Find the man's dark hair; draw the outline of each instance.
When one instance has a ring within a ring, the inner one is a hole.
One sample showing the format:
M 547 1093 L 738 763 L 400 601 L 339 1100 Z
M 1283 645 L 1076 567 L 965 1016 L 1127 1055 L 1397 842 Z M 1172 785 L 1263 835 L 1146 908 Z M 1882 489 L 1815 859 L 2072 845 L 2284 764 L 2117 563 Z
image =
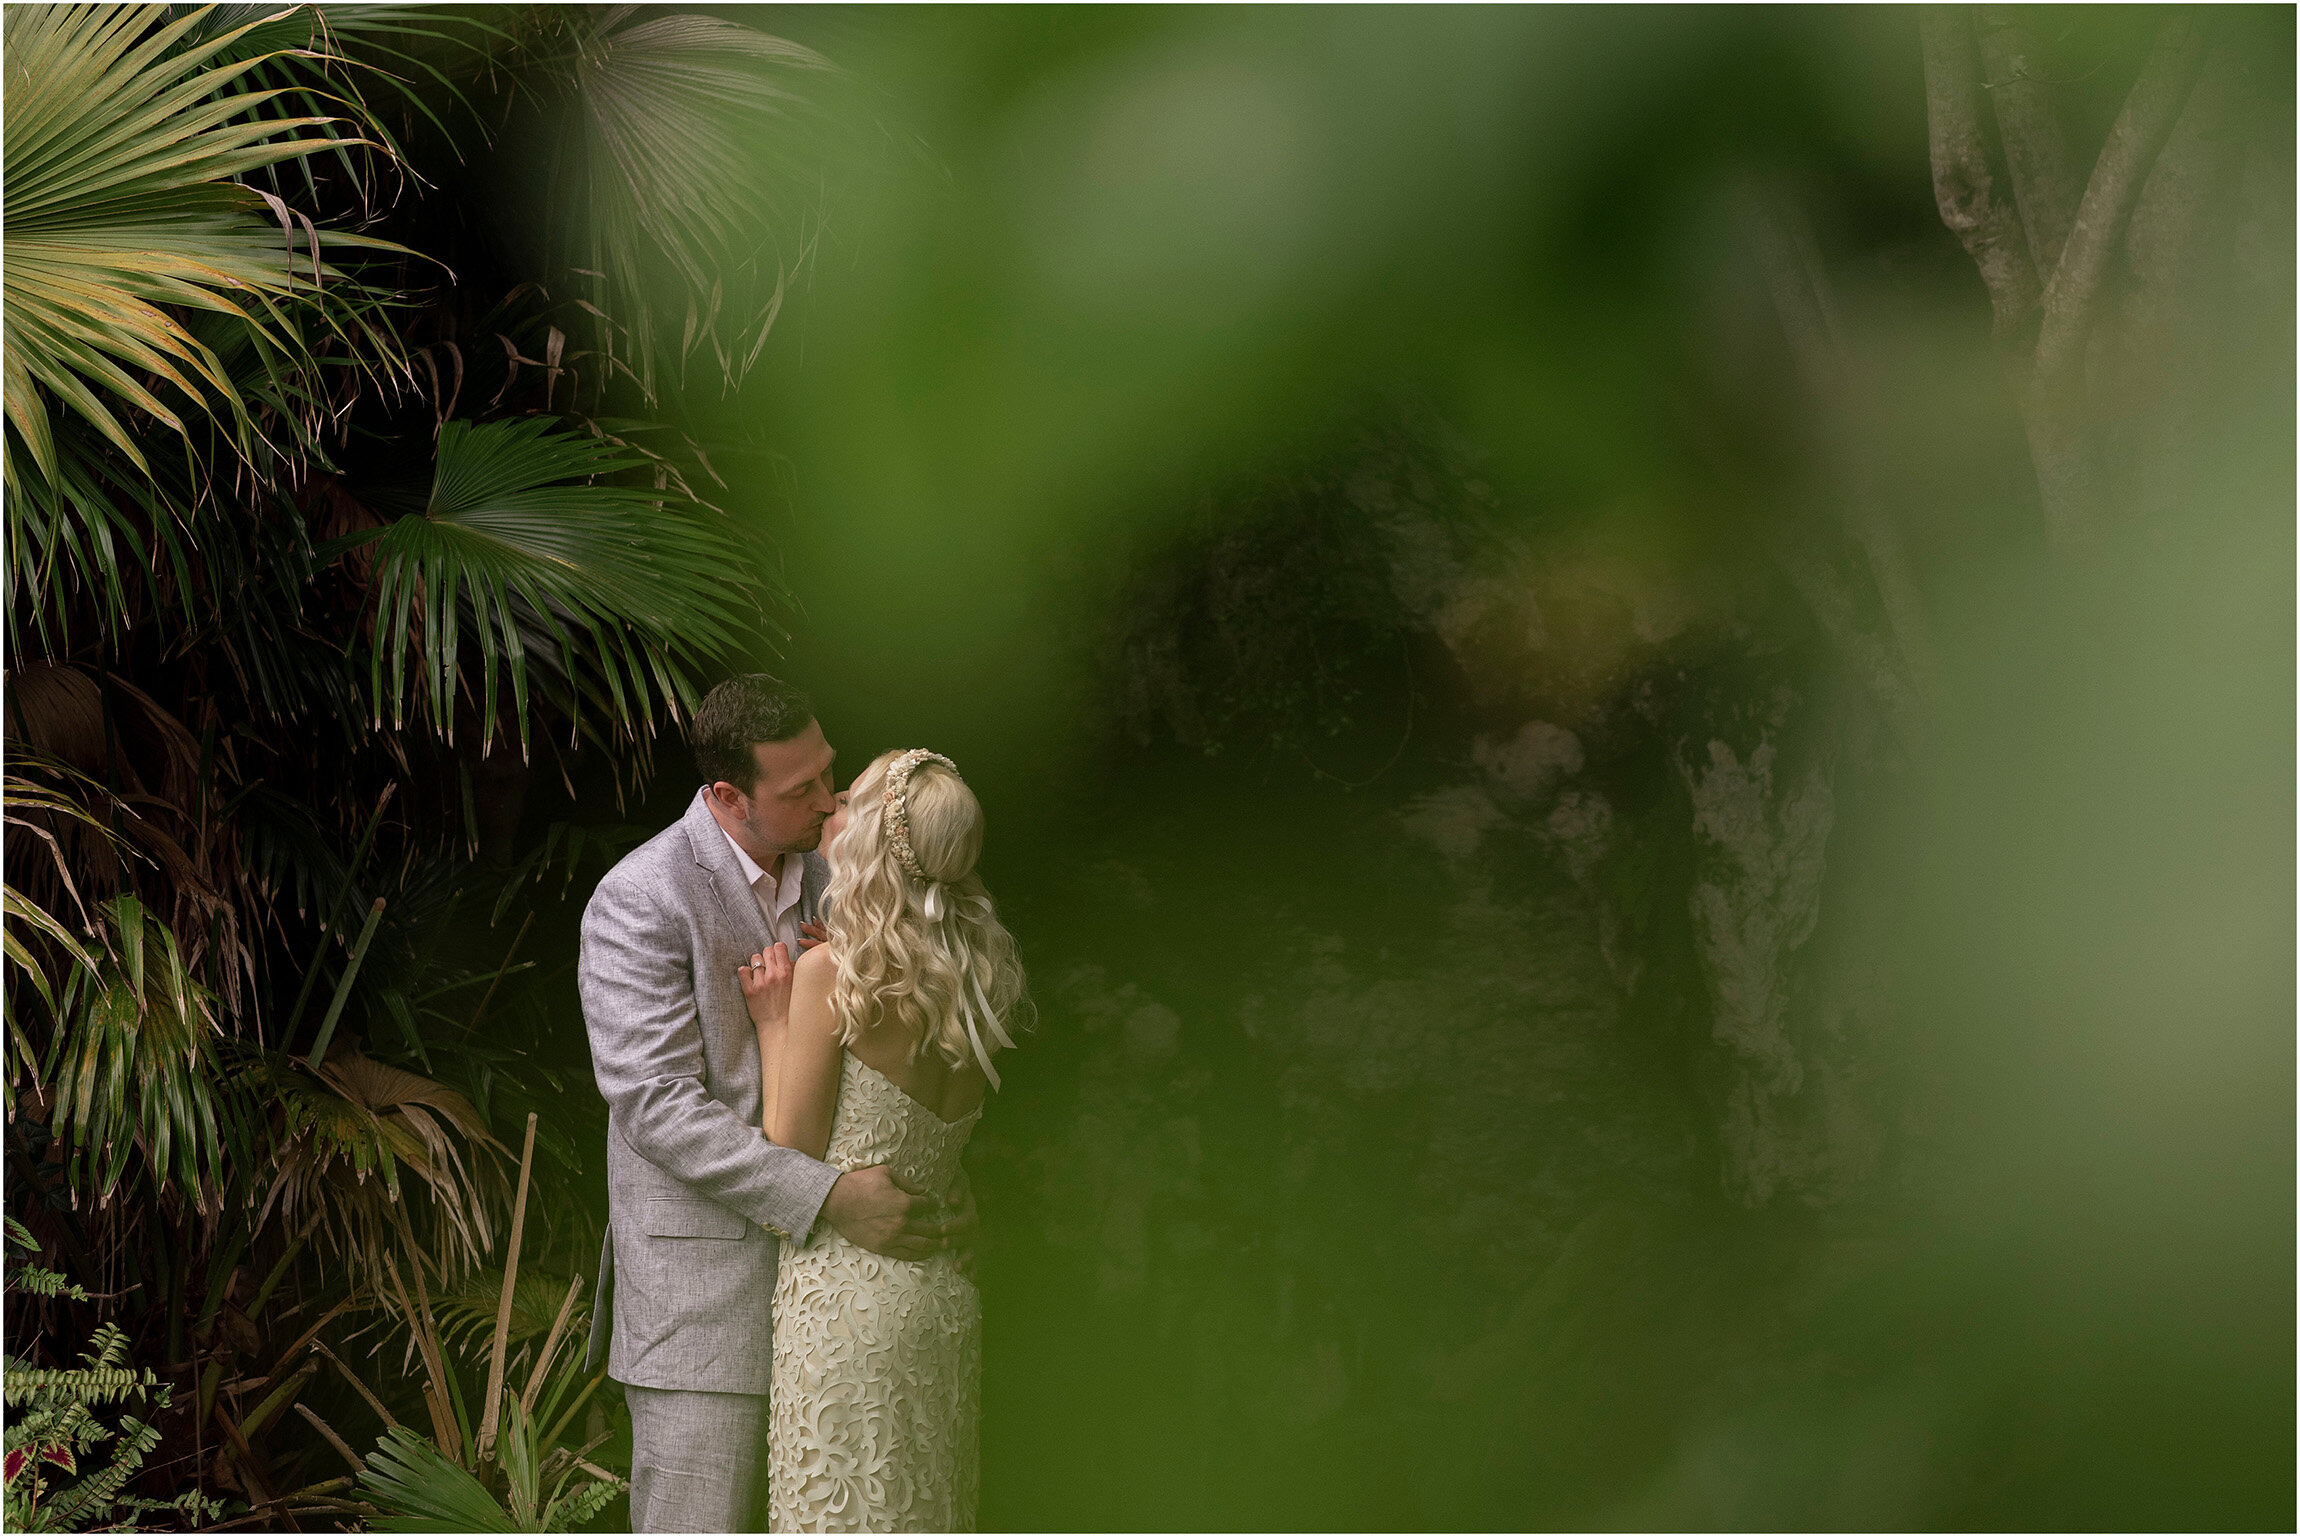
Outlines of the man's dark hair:
M 705 786 L 723 780 L 749 793 L 758 777 L 758 763 L 752 750 L 755 744 L 787 741 L 799 735 L 814 718 L 814 707 L 806 694 L 765 672 L 734 675 L 711 690 L 695 713 L 690 735 L 696 765 Z

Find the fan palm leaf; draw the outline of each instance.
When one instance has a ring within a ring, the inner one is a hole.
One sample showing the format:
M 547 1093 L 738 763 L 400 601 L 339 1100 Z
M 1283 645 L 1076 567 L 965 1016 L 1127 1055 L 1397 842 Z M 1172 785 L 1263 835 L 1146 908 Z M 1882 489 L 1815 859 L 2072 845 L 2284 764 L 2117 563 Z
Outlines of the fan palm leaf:
M 8 966 L 42 1001 L 52 1022 L 60 1013 L 57 984 L 50 979 L 50 966 L 59 960 L 67 968 L 66 983 L 74 975 L 99 985 L 102 974 L 102 938 L 92 927 L 56 829 L 77 829 L 117 851 L 118 835 L 67 795 L 11 773 L 0 788 L 0 818 L 10 831 L 44 842 L 59 895 L 69 897 L 80 918 L 80 933 L 16 885 L 0 886 L 0 942 Z M 0 991 L 9 1041 L 4 1087 L 7 1114 L 14 1116 L 19 1073 L 39 1070 L 42 1054 L 18 1009 L 19 996 L 13 986 Z
M 375 609 L 371 685 L 377 721 L 403 727 L 410 699 L 451 740 L 459 696 L 478 708 L 484 745 L 492 740 L 506 683 L 523 753 L 527 746 L 531 679 L 539 677 L 560 709 L 581 725 L 586 701 L 616 729 L 636 736 L 659 705 L 692 709 L 696 664 L 739 647 L 758 621 L 759 582 L 728 518 L 673 491 L 598 483 L 598 478 L 646 467 L 643 457 L 541 417 L 477 425 L 453 420 L 442 429 L 433 482 L 422 510 L 357 538 L 373 541 Z
M 280 93 L 230 91 L 264 56 L 215 64 L 247 30 L 246 26 L 184 48 L 202 12 L 170 21 L 163 6 L 27 6 L 6 11 L 5 289 L 9 323 L 5 373 L 6 416 L 16 435 L 7 463 L 10 482 L 22 479 L 18 447 L 44 475 L 54 470 L 55 447 L 45 393 L 87 421 L 138 469 L 149 467 L 144 445 L 121 417 L 125 405 L 181 433 L 187 412 L 226 417 L 242 442 L 254 424 L 217 355 L 172 310 L 206 310 L 236 323 L 268 353 L 308 362 L 309 350 L 283 305 L 325 293 L 324 243 L 397 249 L 365 237 L 294 227 L 283 204 L 266 220 L 264 195 L 231 179 L 340 142 L 300 131 L 327 122 L 318 116 L 262 117 L 254 110 Z M 335 322 L 342 310 L 305 306 Z
M 505 1388 L 502 1403 L 502 1433 L 495 1457 L 500 1499 L 473 1472 L 431 1440 L 403 1427 L 391 1426 L 368 1457 L 360 1479 L 360 1492 L 380 1513 L 373 1527 L 382 1532 L 565 1532 L 594 1518 L 628 1484 L 585 1460 L 593 1441 L 580 1449 L 553 1444 L 573 1414 L 571 1408 L 547 1431 L 542 1425 L 549 1412 L 531 1413 L 524 1397 Z M 581 1378 L 580 1362 L 570 1362 L 557 1381 L 554 1402 Z
M 451 1349 L 464 1350 L 487 1340 L 495 1327 L 501 1299 L 502 1272 L 499 1266 L 475 1269 L 452 1286 L 444 1286 L 433 1302 L 440 1340 Z M 520 1346 L 543 1339 L 553 1328 L 568 1289 L 567 1277 L 523 1267 L 516 1276 L 506 1336 L 509 1345 Z M 571 1328 L 580 1338 L 587 1314 L 579 1313 Z
M 406 1173 L 427 1193 L 437 1232 L 428 1252 L 446 1274 L 474 1265 L 493 1242 L 493 1222 L 507 1194 L 499 1160 L 503 1151 L 468 1098 L 433 1081 L 366 1058 L 355 1040 L 340 1040 L 318 1071 L 319 1086 L 273 1061 L 261 1069 L 263 1093 L 279 1108 L 273 1178 L 256 1221 L 259 1227 L 276 1212 L 291 1231 L 313 1227 L 324 1245 L 377 1276 L 394 1234 L 407 1230 Z
M 8 6 L 5 21 L 5 247 L 0 262 L 7 323 L 0 387 L 5 409 L 11 638 L 21 647 L 28 618 L 52 652 L 66 644 L 49 626 L 75 593 L 86 593 L 112 628 L 126 622 L 132 585 L 170 580 L 191 615 L 195 509 L 214 499 L 217 459 L 263 465 L 281 453 L 301 458 L 325 415 L 322 360 L 354 375 L 399 371 L 398 343 L 378 320 L 384 297 L 335 265 L 343 251 L 400 252 L 390 243 L 320 227 L 276 197 L 234 179 L 323 151 L 371 143 L 346 132 L 342 115 L 280 114 L 283 89 L 247 90 L 247 77 L 295 49 L 256 53 L 243 47 L 258 23 L 213 32 L 206 8 L 171 20 L 165 6 Z
M 77 887 L 105 894 L 129 888 L 143 895 L 153 916 L 181 936 L 187 963 L 202 981 L 220 990 L 228 1013 L 240 1010 L 244 983 L 254 980 L 255 956 L 249 942 L 260 925 L 259 893 L 232 852 L 228 803 L 219 783 L 222 759 L 149 694 L 118 673 L 37 661 L 7 673 L 8 749 L 17 771 L 48 782 L 36 795 L 29 783 L 11 799 L 11 843 L 39 836 L 57 858 L 34 862 L 17 883 L 22 896 L 55 912 Z
M 583 204 L 572 265 L 593 275 L 600 307 L 629 327 L 620 360 L 652 397 L 662 373 L 681 368 L 696 349 L 708 345 L 728 382 L 738 379 L 756 357 L 783 298 L 787 279 L 803 261 L 801 188 L 814 185 L 816 169 L 786 149 L 795 112 L 806 104 L 799 85 L 833 69 L 825 58 L 799 45 L 720 18 L 624 5 L 576 24 L 572 77 L 584 159 Z M 676 342 L 653 303 L 667 282 L 684 301 Z M 606 324 L 603 347 L 615 355 L 615 326 Z
M 472 1473 L 449 1458 L 428 1439 L 396 1425 L 379 1438 L 375 1450 L 368 1454 L 360 1480 L 361 1490 L 383 1513 L 375 1524 L 378 1531 L 414 1533 L 511 1532 L 521 1528 Z
M 165 453 L 147 430 L 136 433 L 148 457 L 142 468 L 130 462 L 85 418 L 67 411 L 52 424 L 52 466 L 10 482 L 6 553 L 9 639 L 14 650 L 60 656 L 72 650 L 71 618 L 86 614 L 112 639 L 146 619 L 174 620 L 187 631 L 215 622 L 217 595 L 276 565 L 275 529 L 284 519 L 263 511 L 270 485 L 295 466 L 325 459 L 316 434 L 361 387 L 363 369 L 338 351 L 313 367 L 286 366 L 276 349 L 266 351 L 247 328 L 212 312 L 183 313 L 183 328 L 221 364 L 233 399 L 265 430 L 242 446 L 203 415 L 188 419 L 182 453 Z M 330 282 L 329 303 L 341 298 L 347 284 Z M 219 476 L 238 461 L 253 474 Z
M 254 67 L 230 88 L 234 93 L 280 92 L 255 112 L 268 118 L 303 113 L 322 119 L 310 130 L 336 141 L 331 154 L 364 201 L 374 194 L 378 157 L 363 153 L 362 135 L 373 135 L 385 166 L 404 164 L 404 149 L 383 115 L 370 109 L 363 88 L 373 86 L 436 129 L 451 146 L 456 138 L 424 90 L 412 88 L 418 78 L 484 134 L 484 128 L 464 88 L 468 69 L 486 66 L 488 41 L 510 39 L 479 16 L 453 13 L 436 6 L 279 6 L 235 3 L 213 5 L 187 36 L 187 43 L 232 34 L 217 61 L 249 59 Z M 291 162 L 311 198 L 320 195 L 310 156 Z M 331 117 L 348 99 L 355 106 L 352 120 Z M 289 166 L 275 166 L 263 172 L 281 192 L 279 174 Z

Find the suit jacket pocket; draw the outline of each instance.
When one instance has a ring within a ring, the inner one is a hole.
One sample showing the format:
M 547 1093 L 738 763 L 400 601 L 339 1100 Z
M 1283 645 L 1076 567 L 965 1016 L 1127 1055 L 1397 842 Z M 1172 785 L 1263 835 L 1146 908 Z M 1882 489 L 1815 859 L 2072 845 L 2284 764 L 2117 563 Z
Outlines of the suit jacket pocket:
M 690 1200 L 658 1198 L 646 1201 L 643 1208 L 644 1233 L 652 1237 L 699 1238 L 737 1240 L 746 1236 L 750 1223 L 744 1216 L 715 1202 L 699 1198 Z

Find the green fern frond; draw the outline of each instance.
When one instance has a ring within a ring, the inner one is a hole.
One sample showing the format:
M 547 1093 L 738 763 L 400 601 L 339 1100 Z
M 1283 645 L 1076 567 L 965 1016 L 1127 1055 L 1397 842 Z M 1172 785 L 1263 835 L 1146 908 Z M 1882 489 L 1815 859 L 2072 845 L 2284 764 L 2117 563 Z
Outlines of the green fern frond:
M 630 1486 L 620 1479 L 611 1481 L 592 1481 L 569 1491 L 555 1500 L 545 1518 L 544 1529 L 549 1532 L 566 1532 L 589 1523 L 619 1494 Z
M 159 1383 L 151 1371 L 128 1368 L 83 1369 L 28 1369 L 8 1371 L 5 1386 L 5 1403 L 11 1408 L 34 1403 L 67 1401 L 85 1404 L 117 1402 L 132 1395 L 140 1399 Z
M 62 1297 L 81 1302 L 89 1300 L 89 1295 L 82 1286 L 69 1282 L 61 1273 L 36 1266 L 25 1265 L 8 1278 L 9 1287 L 31 1295 L 46 1298 Z
M 125 1366 L 129 1345 L 127 1335 L 110 1322 L 98 1325 L 83 1356 L 85 1367 L 64 1369 L 36 1368 L 10 1360 L 0 1376 L 5 1378 L 4 1397 L 7 1407 L 29 1406 L 35 1410 L 120 1401 L 132 1395 L 141 1402 L 155 1388 L 161 1389 L 163 1406 L 166 1392 L 153 1371 Z
M 158 1428 L 131 1417 L 123 1417 L 119 1434 L 119 1444 L 105 1467 L 49 1498 L 45 1512 L 51 1525 L 67 1529 L 80 1529 L 83 1515 L 98 1516 L 111 1512 L 120 1502 L 120 1492 L 139 1470 L 146 1456 L 158 1446 L 162 1436 Z M 134 1501 L 133 1505 L 149 1506 L 157 1502 Z
M 87 1301 L 89 1295 L 83 1287 L 70 1283 L 58 1272 L 29 1263 L 20 1265 L 8 1276 L 6 1284 L 9 1288 L 43 1298 L 65 1297 L 75 1301 Z M 39 1253 L 40 1245 L 27 1228 L 14 1217 L 5 1217 L 6 1242 L 34 1254 Z

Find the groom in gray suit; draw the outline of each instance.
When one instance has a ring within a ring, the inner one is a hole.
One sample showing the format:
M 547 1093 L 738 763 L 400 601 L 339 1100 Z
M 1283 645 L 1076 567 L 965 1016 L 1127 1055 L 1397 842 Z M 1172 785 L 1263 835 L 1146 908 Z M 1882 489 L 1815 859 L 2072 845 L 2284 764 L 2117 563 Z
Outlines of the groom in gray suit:
M 824 937 L 819 915 L 829 869 L 815 848 L 834 805 L 831 750 L 804 695 L 766 674 L 747 674 L 714 688 L 696 713 L 691 734 L 703 786 L 681 820 L 624 858 L 600 883 L 584 914 L 578 977 L 597 1084 L 610 1109 L 607 1154 L 609 1213 L 589 1351 L 625 1389 L 633 1420 L 632 1524 L 634 1532 L 746 1530 L 752 1515 L 772 1368 L 771 1298 L 781 1242 L 803 1243 L 819 1217 L 862 1248 L 910 1261 L 972 1244 L 972 1201 L 950 1222 L 934 1221 L 931 1203 L 900 1187 L 883 1166 L 846 1173 L 763 1137 L 761 1058 L 737 969 L 779 945 L 787 958 Z

